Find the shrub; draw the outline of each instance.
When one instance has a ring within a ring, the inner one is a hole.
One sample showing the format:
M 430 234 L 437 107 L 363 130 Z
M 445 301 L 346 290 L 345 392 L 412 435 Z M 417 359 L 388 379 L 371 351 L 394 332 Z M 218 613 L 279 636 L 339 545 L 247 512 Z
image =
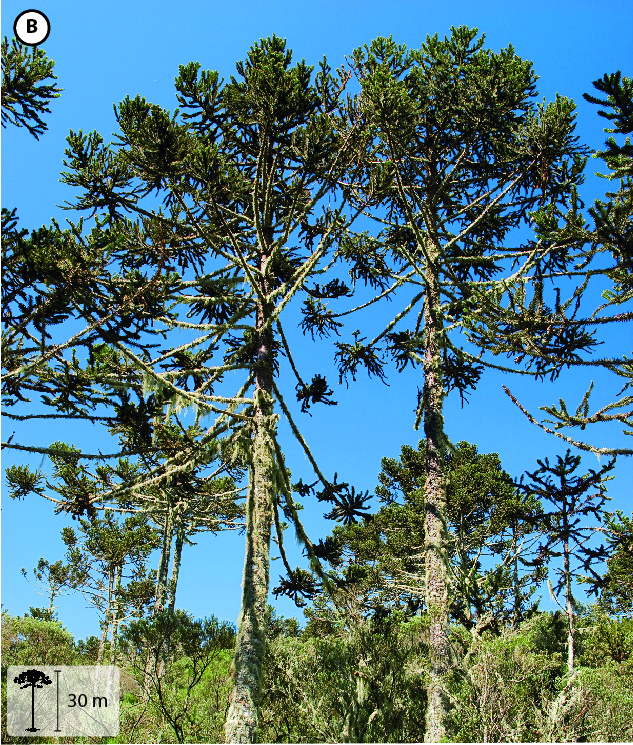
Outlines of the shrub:
M 14 617 L 5 611 L 2 615 L 2 669 L 4 674 L 8 666 L 29 664 L 36 665 L 61 665 L 76 664 L 78 660 L 73 637 L 62 625 L 59 621 L 43 620 L 30 616 Z

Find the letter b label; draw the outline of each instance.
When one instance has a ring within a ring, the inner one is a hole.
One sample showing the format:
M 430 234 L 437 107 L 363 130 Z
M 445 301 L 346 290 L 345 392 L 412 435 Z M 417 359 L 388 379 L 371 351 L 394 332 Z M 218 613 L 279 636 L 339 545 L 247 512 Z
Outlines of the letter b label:
M 33 9 L 21 12 L 16 18 L 13 26 L 15 35 L 22 44 L 29 46 L 36 46 L 43 43 L 48 37 L 50 32 L 50 22 L 46 15 L 40 11 Z

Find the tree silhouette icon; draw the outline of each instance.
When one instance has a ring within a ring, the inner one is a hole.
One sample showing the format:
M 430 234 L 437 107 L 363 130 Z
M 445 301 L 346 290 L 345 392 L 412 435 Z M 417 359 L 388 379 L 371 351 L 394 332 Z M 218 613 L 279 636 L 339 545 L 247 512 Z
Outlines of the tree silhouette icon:
M 42 672 L 36 669 L 29 669 L 19 674 L 21 675 L 14 678 L 14 683 L 19 684 L 22 689 L 29 687 L 32 689 L 32 718 L 31 727 L 24 730 L 26 731 L 34 732 L 38 731 L 34 724 L 34 694 L 35 688 L 41 688 L 52 683 L 51 679 Z

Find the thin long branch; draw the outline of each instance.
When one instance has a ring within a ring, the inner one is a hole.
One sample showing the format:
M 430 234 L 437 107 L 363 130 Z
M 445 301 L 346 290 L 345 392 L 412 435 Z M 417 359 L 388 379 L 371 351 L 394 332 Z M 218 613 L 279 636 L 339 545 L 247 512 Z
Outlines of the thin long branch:
M 526 410 L 506 387 L 502 386 L 503 389 L 517 407 L 522 411 L 529 421 L 545 431 L 558 437 L 568 443 L 573 445 L 579 449 L 587 452 L 591 452 L 598 456 L 601 455 L 633 455 L 633 449 L 619 448 L 597 448 L 582 442 L 576 441 L 560 433 L 545 426 L 539 422 Z

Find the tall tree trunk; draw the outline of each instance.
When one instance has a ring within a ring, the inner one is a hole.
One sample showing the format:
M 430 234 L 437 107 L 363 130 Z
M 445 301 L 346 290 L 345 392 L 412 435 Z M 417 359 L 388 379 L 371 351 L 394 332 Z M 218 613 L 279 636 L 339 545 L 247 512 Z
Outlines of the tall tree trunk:
M 446 541 L 446 490 L 444 472 L 444 441 L 442 359 L 442 323 L 440 313 L 439 285 L 432 266 L 427 266 L 427 292 L 425 300 L 425 331 L 424 392 L 423 398 L 424 412 L 424 429 L 426 441 L 425 536 L 426 602 L 430 618 L 430 652 L 431 674 L 428 689 L 425 742 L 439 742 L 446 737 L 446 720 L 448 712 L 448 700 L 442 688 L 442 680 L 449 667 L 450 655 L 448 636 L 449 619 L 448 608 L 448 583 Z
M 165 517 L 165 521 L 157 581 L 154 609 L 153 614 L 155 615 L 164 609 L 167 596 L 167 581 L 173 536 L 173 511 L 170 504 Z
M 522 593 L 519 583 L 519 575 L 517 547 L 518 537 L 518 521 L 513 519 L 512 522 L 512 550 L 514 554 L 513 565 L 513 583 L 514 605 L 512 621 L 513 628 L 518 628 L 521 616 Z
M 120 592 L 122 581 L 122 576 L 123 564 L 120 564 L 117 571 L 114 594 L 111 642 L 111 665 L 116 665 L 118 633 L 118 630 L 121 618 L 120 598 Z
M 185 534 L 185 527 L 183 522 L 179 519 L 175 519 L 174 524 L 174 530 L 176 537 L 172 567 L 171 576 L 169 583 L 168 604 L 168 612 L 172 617 L 175 613 L 175 604 L 177 585 L 181 560 L 182 551 Z M 165 644 L 163 650 L 163 656 L 160 674 L 162 676 L 171 648 L 171 635 L 169 632 L 165 639 Z
M 270 544 L 275 492 L 275 455 L 276 417 L 273 412 L 273 336 L 271 328 L 266 326 L 269 315 L 267 304 L 260 299 L 257 309 L 258 351 L 256 370 L 255 404 L 253 418 L 251 480 L 247 502 L 246 529 L 246 547 L 243 580 L 242 608 L 240 614 L 233 666 L 233 687 L 225 727 L 226 743 L 256 743 L 261 692 L 261 680 L 266 638 L 267 599 L 269 582 Z M 268 256 L 263 246 L 260 261 L 260 268 L 264 276 Z M 268 282 L 262 278 L 260 289 L 265 297 L 269 291 Z M 269 245 L 271 233 L 263 245 Z
M 563 510 L 564 546 L 563 556 L 564 562 L 565 586 L 566 611 L 568 626 L 568 671 L 570 675 L 574 672 L 574 636 L 575 632 L 574 625 L 574 617 L 573 600 L 571 584 L 570 558 L 569 537 L 569 532 L 567 510 L 567 504 L 565 501 Z
M 114 581 L 114 575 L 115 571 L 112 566 L 109 571 L 108 597 L 100 642 L 96 664 L 101 665 L 104 655 L 105 647 L 110 623 L 112 608 L 112 600 Z
M 179 521 L 175 529 L 176 538 L 171 576 L 169 584 L 168 607 L 169 612 L 173 614 L 175 610 L 175 604 L 177 585 L 178 579 L 185 533 L 185 525 Z
M 256 741 L 261 683 L 261 671 L 264 657 L 269 571 L 269 555 L 272 519 L 274 459 L 272 400 L 268 393 L 261 389 L 257 392 L 259 401 L 254 421 L 253 462 L 247 508 L 246 550 L 243 583 L 242 609 L 240 616 L 233 667 L 234 682 L 229 710 L 225 727 L 226 741 L 230 743 L 250 743 Z
M 172 540 L 173 540 L 173 511 L 171 505 L 169 505 L 165 516 L 165 522 L 163 534 L 163 541 L 161 549 L 153 614 L 155 616 L 164 609 L 167 596 L 167 581 Z M 148 696 L 151 683 L 151 672 L 161 673 L 156 669 L 158 660 L 162 655 L 162 650 L 150 650 L 145 668 L 145 678 L 144 699 Z

